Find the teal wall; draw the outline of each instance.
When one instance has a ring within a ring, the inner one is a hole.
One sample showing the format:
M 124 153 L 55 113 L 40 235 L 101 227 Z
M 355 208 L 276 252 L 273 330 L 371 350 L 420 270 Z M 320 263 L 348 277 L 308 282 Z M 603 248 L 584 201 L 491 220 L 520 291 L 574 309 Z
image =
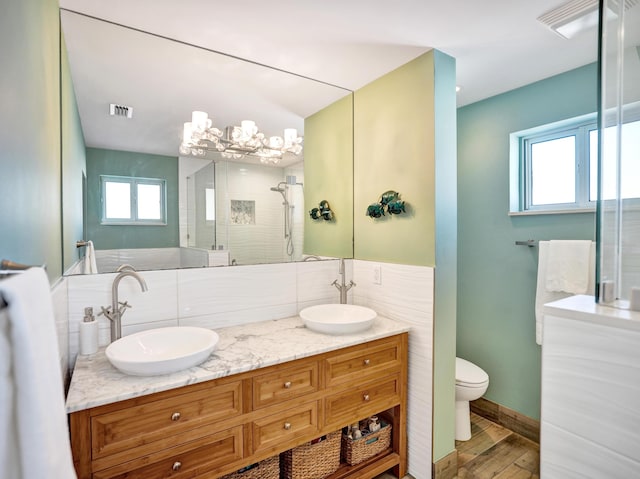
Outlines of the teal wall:
M 84 254 L 84 250 L 76 248 L 76 241 L 84 239 L 83 216 L 83 177 L 86 173 L 86 158 L 84 138 L 71 77 L 64 39 L 62 39 L 61 58 L 61 99 L 62 151 L 62 236 L 63 272 L 70 268 Z
M 540 408 L 540 347 L 535 344 L 534 306 L 537 269 L 537 249 L 514 245 L 516 240 L 538 239 L 594 239 L 595 217 L 593 213 L 525 216 L 509 216 L 509 133 L 596 111 L 597 65 L 592 64 L 458 109 L 458 262 L 457 355 L 476 363 L 488 372 L 490 383 L 486 398 L 538 420 Z
M 58 278 L 62 272 L 61 221 L 61 174 L 59 32 L 58 2 L 53 0 L 2 1 L 0 8 L 0 97 L 0 188 L 0 257 L 27 264 L 46 264 L 50 279 Z
M 86 149 L 87 172 L 87 239 L 92 240 L 96 249 L 144 248 L 179 247 L 178 204 L 178 158 L 166 156 L 91 148 Z M 167 190 L 167 225 L 159 226 L 140 226 L 100 225 L 101 213 L 100 190 L 100 175 L 115 175 L 165 179 Z
M 435 167 L 435 262 L 434 287 L 433 416 L 433 462 L 438 461 L 453 451 L 455 447 L 455 357 L 456 335 L 457 257 L 457 202 L 456 111 L 456 60 L 434 49 L 434 69 Z

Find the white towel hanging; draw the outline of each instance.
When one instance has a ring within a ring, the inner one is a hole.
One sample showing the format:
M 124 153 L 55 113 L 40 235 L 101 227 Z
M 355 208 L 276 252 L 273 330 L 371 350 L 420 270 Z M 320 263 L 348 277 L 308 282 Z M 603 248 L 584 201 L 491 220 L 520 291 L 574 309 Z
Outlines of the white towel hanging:
M 564 291 L 548 290 L 548 274 L 550 241 L 540 241 L 538 244 L 538 269 L 536 289 L 535 307 L 536 333 L 536 343 L 541 346 L 543 338 L 543 310 L 544 304 L 572 296 L 572 294 Z M 587 265 L 588 263 L 588 267 L 586 275 L 587 279 L 587 286 L 584 292 L 593 292 L 595 288 L 595 242 L 587 241 L 589 248 Z
M 42 268 L 32 268 L 24 272 L 0 281 L 0 295 L 8 305 L 0 314 L 0 357 L 2 361 L 0 383 L 0 458 L 4 458 L 1 477 L 11 478 L 42 478 L 75 479 L 64 401 L 64 395 L 55 322 L 48 279 Z
M 590 264 L 590 252 L 592 245 L 592 241 L 588 240 L 551 240 L 549 244 L 546 268 L 546 279 L 545 286 L 548 291 L 559 291 L 574 294 L 584 294 L 588 292 Z
M 85 255 L 83 267 L 83 274 L 94 274 L 98 273 L 94 246 L 92 241 L 87 241 L 85 247 Z

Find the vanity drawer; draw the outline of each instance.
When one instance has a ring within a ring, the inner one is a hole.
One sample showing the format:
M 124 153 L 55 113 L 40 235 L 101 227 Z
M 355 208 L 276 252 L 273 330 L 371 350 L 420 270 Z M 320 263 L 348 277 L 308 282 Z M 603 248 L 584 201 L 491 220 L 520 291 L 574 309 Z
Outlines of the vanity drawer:
M 215 433 L 159 452 L 140 457 L 119 465 L 93 473 L 93 479 L 152 479 L 169 478 L 177 479 L 182 478 L 209 477 L 205 473 L 243 458 L 243 426 L 238 426 L 233 428 Z
M 352 422 L 354 418 L 364 418 L 385 409 L 390 408 L 400 403 L 401 395 L 401 382 L 399 373 L 366 383 L 358 383 L 354 386 L 326 397 L 325 402 L 325 427 L 342 427 Z
M 291 447 L 302 436 L 315 433 L 319 430 L 318 423 L 318 401 L 305 404 L 288 409 L 284 412 L 258 419 L 252 422 L 253 443 L 253 452 L 255 453 L 270 448 L 281 450 Z M 291 446 L 286 445 L 289 442 Z
M 401 342 L 399 337 L 394 337 L 351 348 L 346 352 L 332 356 L 326 359 L 326 378 L 328 387 L 347 382 L 354 383 L 360 382 L 365 376 L 373 376 L 378 377 L 383 374 L 399 371 L 401 366 Z
M 318 391 L 318 363 L 315 361 L 291 368 L 279 369 L 267 374 L 259 375 L 253 378 L 252 384 L 253 388 L 253 408 L 254 410 L 283 401 L 299 397 L 306 394 Z
M 185 441 L 193 438 L 198 432 L 196 428 L 214 421 L 239 416 L 242 411 L 241 380 L 215 386 L 199 385 L 191 387 L 185 393 L 154 400 L 152 396 L 147 400 L 138 401 L 132 406 L 124 403 L 122 408 L 108 410 L 100 415 L 101 408 L 97 408 L 91 418 L 92 460 L 140 447 L 139 456 L 161 448 L 159 441 L 167 442 L 170 436 L 181 434 Z M 193 430 L 193 434 L 188 433 Z

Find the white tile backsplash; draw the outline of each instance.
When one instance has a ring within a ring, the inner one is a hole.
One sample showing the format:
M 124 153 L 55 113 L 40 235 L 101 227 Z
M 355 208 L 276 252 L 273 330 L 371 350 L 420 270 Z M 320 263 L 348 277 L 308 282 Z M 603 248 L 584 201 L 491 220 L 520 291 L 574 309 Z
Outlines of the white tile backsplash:
M 305 303 L 305 306 L 321 303 L 339 303 L 340 296 L 339 292 L 331 283 L 336 279 L 340 282 L 339 269 L 339 260 L 328 260 L 318 261 L 313 260 L 309 261 L 297 263 L 297 299 L 298 303 Z M 347 284 L 353 277 L 351 265 L 352 261 L 345 261 L 347 273 Z
M 434 268 L 426 267 L 354 260 L 353 265 L 353 276 L 357 286 L 352 289 L 354 304 L 371 307 L 380 314 L 389 318 L 409 322 L 412 326 L 409 336 L 408 411 L 407 425 L 408 445 L 408 471 L 417 479 L 429 478 L 431 469 L 432 419 L 431 415 L 432 405 L 433 318 Z M 380 268 L 380 284 L 374 284 L 374 270 L 376 266 Z
M 187 269 L 178 271 L 178 318 L 183 318 L 243 310 L 256 310 L 270 306 L 295 305 L 296 299 L 296 264 L 273 264 L 271 265 L 255 265 L 220 268 Z
M 196 316 L 185 317 L 178 320 L 180 326 L 195 326 L 213 329 L 226 327 L 234 325 L 238 325 L 278 318 L 294 317 L 297 313 L 295 304 L 291 303 L 289 304 L 279 305 L 225 312 Z
M 139 273 L 147 284 L 148 292 L 142 292 L 140 285 L 134 278 L 128 277 L 122 278 L 118 286 L 119 302 L 127 301 L 132 307 L 127 309 L 122 318 L 123 335 L 132 333 L 131 327 L 138 325 L 143 329 L 156 326 L 143 326 L 169 320 L 177 321 L 177 270 L 163 270 L 161 271 L 143 271 Z M 99 316 L 102 307 L 107 307 L 111 305 L 112 285 L 117 273 L 72 276 L 67 278 L 68 289 L 70 365 L 74 362 L 79 346 L 79 323 L 83 320 L 85 307 L 92 307 L 99 324 L 99 343 L 102 347 L 110 342 L 110 322 L 103 316 Z
M 60 358 L 60 367 L 65 385 L 69 376 L 69 332 L 68 309 L 68 301 L 67 297 L 68 291 L 67 282 L 63 279 L 54 284 L 51 290 L 51 296 L 53 308 Z

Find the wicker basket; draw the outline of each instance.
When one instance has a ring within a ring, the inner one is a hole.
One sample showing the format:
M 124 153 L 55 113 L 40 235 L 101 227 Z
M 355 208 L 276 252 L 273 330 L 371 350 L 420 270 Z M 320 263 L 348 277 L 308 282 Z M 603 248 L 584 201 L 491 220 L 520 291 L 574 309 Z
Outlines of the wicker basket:
M 230 474 L 224 476 L 220 479 L 279 479 L 280 475 L 280 471 L 279 456 L 274 456 L 256 464 L 252 465 Z
M 325 440 L 315 443 L 308 443 L 286 451 L 280 455 L 280 462 L 282 475 L 283 479 L 322 479 L 336 471 L 340 465 L 340 455 L 341 431 L 337 431 L 327 435 Z
M 356 465 L 382 452 L 390 447 L 391 443 L 391 424 L 384 424 L 383 422 L 381 429 L 373 433 L 368 434 L 358 439 L 352 439 L 345 435 L 342 436 L 342 456 L 344 461 L 350 465 Z

